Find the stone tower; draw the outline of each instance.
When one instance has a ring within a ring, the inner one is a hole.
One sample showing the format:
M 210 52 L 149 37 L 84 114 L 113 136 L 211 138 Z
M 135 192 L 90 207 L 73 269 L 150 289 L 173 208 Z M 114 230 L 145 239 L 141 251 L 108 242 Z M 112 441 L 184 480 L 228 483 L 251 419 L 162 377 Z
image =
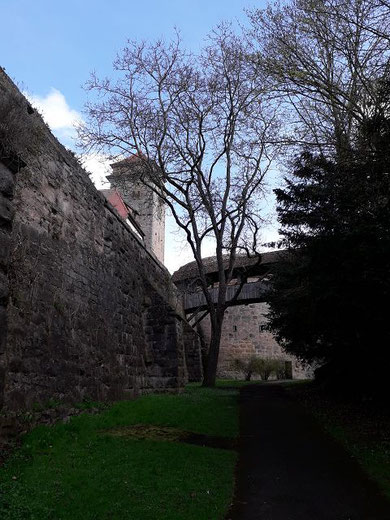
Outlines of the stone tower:
M 125 202 L 135 213 L 135 218 L 145 235 L 145 244 L 147 248 L 153 252 L 160 262 L 164 263 L 165 231 L 165 205 L 160 197 L 139 180 L 143 168 L 147 168 L 144 158 L 137 156 L 133 156 L 111 165 L 113 173 L 107 177 L 111 184 L 111 187 L 117 189 Z

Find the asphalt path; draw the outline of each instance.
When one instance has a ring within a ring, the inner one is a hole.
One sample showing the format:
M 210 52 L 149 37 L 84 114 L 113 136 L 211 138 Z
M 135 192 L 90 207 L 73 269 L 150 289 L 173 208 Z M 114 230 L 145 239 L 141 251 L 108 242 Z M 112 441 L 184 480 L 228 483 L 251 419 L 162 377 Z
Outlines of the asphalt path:
M 337 443 L 328 436 L 302 406 L 290 398 L 282 386 L 273 383 L 243 387 L 240 393 L 240 425 L 239 462 L 237 468 L 235 500 L 226 520 L 390 520 L 390 503 L 386 501 L 377 488 L 366 476 L 352 457 Z

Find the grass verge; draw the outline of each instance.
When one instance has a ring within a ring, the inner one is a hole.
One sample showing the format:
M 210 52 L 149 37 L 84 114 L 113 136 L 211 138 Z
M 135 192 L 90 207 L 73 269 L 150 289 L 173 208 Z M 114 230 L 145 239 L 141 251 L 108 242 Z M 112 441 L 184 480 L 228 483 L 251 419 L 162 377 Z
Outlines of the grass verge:
M 286 386 L 290 394 L 301 402 L 313 414 L 328 433 L 342 444 L 359 463 L 372 480 L 376 481 L 386 496 L 390 499 L 390 417 L 389 410 L 383 404 L 375 404 L 371 402 L 353 402 L 344 400 L 340 398 L 331 397 L 320 391 L 311 383 L 307 382 L 306 384 L 296 385 L 290 384 Z
M 224 437 L 235 437 L 238 433 L 237 391 L 233 389 L 205 389 L 192 385 L 181 395 L 149 395 L 130 402 L 119 402 L 97 415 L 84 414 L 71 419 L 69 423 L 38 427 L 25 436 L 22 445 L 0 470 L 0 519 L 5 520 L 216 520 L 222 519 L 229 505 L 233 491 L 233 475 L 237 456 L 235 452 L 175 442 L 160 441 L 122 436 L 104 435 L 105 430 L 139 424 L 166 426 L 196 433 Z

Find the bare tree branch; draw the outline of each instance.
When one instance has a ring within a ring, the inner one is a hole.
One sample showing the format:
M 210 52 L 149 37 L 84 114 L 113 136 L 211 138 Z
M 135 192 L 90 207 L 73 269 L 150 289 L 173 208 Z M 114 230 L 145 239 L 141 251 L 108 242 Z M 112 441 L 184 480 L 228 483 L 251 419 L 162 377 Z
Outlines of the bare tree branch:
M 79 128 L 80 145 L 87 151 L 93 148 L 116 157 L 137 155 L 140 165 L 133 173 L 167 204 L 177 224 L 184 232 L 197 264 L 199 281 L 206 300 L 211 322 L 212 334 L 206 367 L 205 384 L 214 385 L 222 326 L 226 303 L 227 286 L 233 277 L 237 251 L 248 246 L 248 236 L 253 235 L 252 245 L 254 254 L 261 221 L 257 209 L 259 199 L 263 196 L 263 179 L 278 150 L 278 133 L 277 101 L 270 102 L 267 81 L 258 63 L 247 58 L 252 50 L 225 25 L 221 25 L 211 34 L 208 44 L 197 57 L 182 50 L 179 34 L 170 44 L 159 41 L 153 44 L 129 42 L 116 59 L 114 67 L 118 79 L 99 79 L 93 74 L 86 88 L 99 97 L 86 105 L 87 123 Z M 216 305 L 212 300 L 202 254 L 204 241 L 210 237 L 214 240 L 218 267 L 218 295 Z M 226 270 L 226 253 L 229 258 Z
M 285 142 L 316 143 L 323 150 L 331 151 L 340 157 L 349 151 L 355 138 L 357 126 L 372 117 L 373 107 L 378 106 L 379 84 L 382 80 L 389 77 L 390 35 L 390 12 L 388 2 L 381 0 L 294 0 L 275 4 L 262 10 L 256 9 L 248 12 L 251 23 L 250 38 L 254 42 L 252 57 L 262 63 L 273 80 L 273 88 L 282 98 L 286 116 L 291 121 L 286 131 Z

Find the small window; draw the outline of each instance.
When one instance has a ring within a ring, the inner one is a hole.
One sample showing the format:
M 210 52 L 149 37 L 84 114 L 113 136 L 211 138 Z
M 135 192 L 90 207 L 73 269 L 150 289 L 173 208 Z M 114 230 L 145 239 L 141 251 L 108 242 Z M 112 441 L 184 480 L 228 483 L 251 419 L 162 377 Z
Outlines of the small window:
M 237 330 L 237 326 L 235 325 L 233 325 L 233 331 L 236 332 Z

